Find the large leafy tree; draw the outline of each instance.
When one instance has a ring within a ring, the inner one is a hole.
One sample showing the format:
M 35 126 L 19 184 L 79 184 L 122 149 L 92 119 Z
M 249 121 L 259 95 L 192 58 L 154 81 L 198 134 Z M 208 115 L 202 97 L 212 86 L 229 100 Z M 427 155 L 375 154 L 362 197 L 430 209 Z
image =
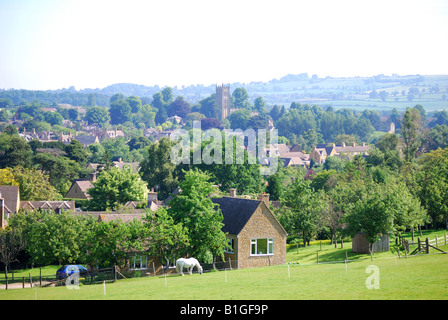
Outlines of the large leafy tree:
M 84 118 L 89 124 L 99 124 L 97 125 L 102 126 L 104 125 L 110 121 L 110 118 L 108 110 L 106 107 L 102 107 L 94 106 L 96 107 L 92 107 L 88 108 Z
M 56 188 L 50 184 L 49 179 L 42 171 L 34 169 L 27 168 L 23 168 L 19 166 L 11 169 L 8 168 L 7 170 L 11 170 L 14 177 L 15 182 L 19 185 L 20 195 L 21 200 L 26 201 L 54 200 L 57 200 L 63 197 L 58 193 Z
M 202 156 L 202 162 L 199 164 L 194 164 L 190 167 L 195 167 L 205 172 L 211 173 L 211 180 L 214 184 L 219 185 L 222 191 L 226 191 L 230 188 L 236 188 L 239 194 L 248 194 L 253 193 L 258 194 L 265 191 L 265 185 L 260 170 L 260 165 L 257 160 L 250 155 L 247 151 L 242 149 L 241 146 L 233 136 L 227 137 L 223 134 L 221 139 L 213 137 L 209 139 L 203 137 L 202 145 L 196 147 L 195 152 L 200 152 Z M 194 163 L 194 159 L 190 158 L 190 163 Z M 204 160 L 209 157 L 211 163 Z
M 31 165 L 32 154 L 32 150 L 29 144 L 22 138 L 17 135 L 9 135 L 3 132 L 0 136 L 0 168 L 13 167 L 17 166 L 28 167 Z
M 92 209 L 100 211 L 108 209 L 117 209 L 119 205 L 124 204 L 129 201 L 145 201 L 147 196 L 147 187 L 145 182 L 141 180 L 139 174 L 133 172 L 132 168 L 125 166 L 124 168 L 120 169 L 116 167 L 101 171 L 93 188 L 89 189 L 88 192 L 92 198 L 90 202 Z
M 77 140 L 76 139 L 72 139 L 69 144 L 65 146 L 65 151 L 70 159 L 73 160 L 82 166 L 85 166 L 89 157 L 90 156 L 88 151 L 87 150 L 83 148 L 82 144 Z
M 352 201 L 347 206 L 346 214 L 342 220 L 348 224 L 347 231 L 352 235 L 360 231 L 366 233 L 368 241 L 372 244 L 378 240 L 383 235 L 393 232 L 399 232 L 409 228 L 413 228 L 423 224 L 426 220 L 426 212 L 422 207 L 418 198 L 412 195 L 404 183 L 389 176 L 384 182 L 378 183 L 372 180 L 365 180 L 360 183 L 356 184 L 356 180 L 351 182 Z
M 88 227 L 90 219 L 67 213 L 63 213 L 56 215 L 51 212 L 30 211 L 26 213 L 13 215 L 8 222 L 11 228 L 22 231 L 26 241 L 26 245 L 25 250 L 30 257 L 31 262 L 42 265 L 55 264 L 68 264 L 80 261 L 85 261 L 86 247 L 85 235 L 90 228 Z
M 210 263 L 213 256 L 223 256 L 224 250 L 227 246 L 227 239 L 222 230 L 223 224 L 223 216 L 220 209 L 215 210 L 215 205 L 209 196 L 217 190 L 209 181 L 212 176 L 197 169 L 193 169 L 185 173 L 185 178 L 180 184 L 181 192 L 169 202 L 169 207 L 168 212 L 172 216 L 175 223 L 180 223 L 186 228 L 190 247 L 189 255 L 194 256 L 202 261 Z
M 147 153 L 140 165 L 140 174 L 142 175 L 142 179 L 147 182 L 149 188 L 154 188 L 158 193 L 160 199 L 165 199 L 175 190 L 178 185 L 178 181 L 175 172 L 177 166 L 170 159 L 171 148 L 176 143 L 167 138 L 163 138 L 158 142 L 154 143 L 147 148 Z
M 168 213 L 166 208 L 161 208 L 154 212 L 152 211 L 146 214 L 144 218 L 146 231 L 142 241 L 143 248 L 147 249 L 150 256 L 158 259 L 163 262 L 167 261 L 173 261 L 187 253 L 187 251 L 189 244 L 188 242 L 187 229 L 180 223 L 175 224 L 173 218 Z
M 68 190 L 73 180 L 74 179 L 79 178 L 80 173 L 85 170 L 81 168 L 79 163 L 66 157 L 61 157 L 55 156 L 49 153 L 38 153 L 34 158 L 34 162 L 39 165 L 41 169 L 44 173 L 48 174 L 51 185 L 55 187 L 60 193 L 65 194 Z
M 288 233 L 302 236 L 304 247 L 309 240 L 310 240 L 312 235 L 320 228 L 320 214 L 324 211 L 326 204 L 324 200 L 324 195 L 322 190 L 316 191 L 313 190 L 310 180 L 307 180 L 302 177 L 296 177 L 293 182 L 289 185 L 288 190 L 285 194 L 283 199 L 282 206 L 284 211 L 279 217 L 281 222 L 285 227 Z
M 85 233 L 85 246 L 89 253 L 86 257 L 86 262 L 91 265 L 95 265 L 101 267 L 109 267 L 115 264 L 121 266 L 125 263 L 128 253 L 134 251 L 140 251 L 143 249 L 141 239 L 145 238 L 145 228 L 142 221 L 136 220 L 125 222 L 118 220 L 116 221 L 105 221 L 92 225 Z
M 111 102 L 109 110 L 111 124 L 122 124 L 126 122 L 131 120 L 131 107 L 127 101 L 123 99 L 119 100 L 118 100 Z
M 415 178 L 417 185 L 417 193 L 422 203 L 427 210 L 431 218 L 434 227 L 443 222 L 448 231 L 448 148 L 445 149 L 437 149 L 423 155 L 418 161 L 420 165 L 420 170 L 417 171 Z
M 403 150 L 405 157 L 406 161 L 412 161 L 415 157 L 416 153 L 419 148 L 421 144 L 422 120 L 419 110 L 412 108 L 408 108 L 405 113 L 403 119 L 401 128 L 401 132 L 403 143 Z

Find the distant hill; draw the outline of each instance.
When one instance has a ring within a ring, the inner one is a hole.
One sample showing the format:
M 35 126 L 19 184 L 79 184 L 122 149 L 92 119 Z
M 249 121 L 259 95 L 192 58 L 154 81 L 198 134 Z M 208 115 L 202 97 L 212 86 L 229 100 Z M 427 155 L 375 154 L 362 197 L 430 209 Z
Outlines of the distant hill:
M 319 78 L 315 75 L 310 76 L 306 73 L 296 75 L 290 74 L 278 79 L 274 79 L 267 82 L 230 83 L 231 91 L 239 87 L 245 88 L 249 94 L 252 101 L 259 96 L 263 97 L 268 106 L 281 105 L 288 107 L 293 102 L 316 104 L 323 106 L 333 106 L 334 108 L 371 109 L 386 111 L 396 108 L 400 110 L 420 104 L 428 111 L 448 109 L 448 75 L 408 75 L 404 76 L 396 75 L 389 76 L 381 75 L 370 77 L 333 77 Z M 164 87 L 154 86 L 148 86 L 126 83 L 117 83 L 101 89 L 90 89 L 76 90 L 72 87 L 68 89 L 41 91 L 19 90 L 6 90 L 0 91 L 0 98 L 11 98 L 14 104 L 18 104 L 22 101 L 32 102 L 36 100 L 44 104 L 61 103 L 66 103 L 74 105 L 87 105 L 87 96 L 93 92 L 97 104 L 107 106 L 109 97 L 116 93 L 121 93 L 127 96 L 136 95 L 150 102 L 154 93 L 161 91 Z M 215 85 L 206 86 L 202 85 L 189 85 L 191 86 L 173 87 L 173 94 L 182 96 L 191 103 L 195 103 L 209 96 L 215 92 Z

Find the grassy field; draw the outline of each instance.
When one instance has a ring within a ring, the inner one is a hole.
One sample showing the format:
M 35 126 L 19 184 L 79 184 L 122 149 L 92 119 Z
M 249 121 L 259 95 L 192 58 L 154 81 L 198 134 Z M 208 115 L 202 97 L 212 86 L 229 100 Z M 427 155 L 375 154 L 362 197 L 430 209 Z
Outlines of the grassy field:
M 176 275 L 166 277 L 152 277 L 125 279 L 112 283 L 80 286 L 78 290 L 74 289 L 70 290 L 65 287 L 0 290 L 0 300 L 68 300 L 72 299 L 83 300 L 144 300 L 148 299 L 157 300 L 186 299 L 191 300 L 296 300 L 300 299 L 329 300 L 341 299 L 352 300 L 357 299 L 368 300 L 372 299 L 419 300 L 448 300 L 448 275 L 446 271 L 448 255 L 442 254 L 433 254 L 399 259 L 394 252 L 375 253 L 372 261 L 368 255 L 352 254 L 351 243 L 346 243 L 342 249 L 329 245 L 316 245 L 306 248 L 290 249 L 287 254 L 289 264 L 262 268 L 220 271 L 181 277 Z M 379 289 L 367 289 L 366 282 L 372 274 L 366 271 L 370 265 L 377 267 Z M 49 267 L 41 273 L 51 272 L 57 267 Z M 350 263 L 344 263 L 346 251 Z M 316 253 L 319 253 L 319 264 L 316 264 Z M 448 251 L 448 246 L 441 246 L 443 250 Z M 329 261 L 341 261 L 337 263 L 329 263 Z M 26 269 L 23 273 L 28 274 Z
M 70 290 L 65 287 L 0 290 L 0 299 L 5 300 L 56 300 L 76 299 L 81 300 L 141 300 L 145 299 L 162 300 L 178 299 L 197 300 L 271 300 L 310 299 L 314 300 L 355 299 L 432 299 L 448 299 L 448 274 L 446 270 L 448 255 L 441 254 L 415 257 L 404 259 L 383 258 L 372 261 L 366 260 L 348 263 L 301 265 L 291 265 L 204 273 L 203 275 L 195 274 L 191 276 L 148 277 L 119 280 L 115 283 L 81 286 L 79 290 L 74 289 Z M 367 289 L 366 282 L 371 273 L 366 273 L 367 267 L 371 265 L 377 266 L 379 274 L 379 289 Z

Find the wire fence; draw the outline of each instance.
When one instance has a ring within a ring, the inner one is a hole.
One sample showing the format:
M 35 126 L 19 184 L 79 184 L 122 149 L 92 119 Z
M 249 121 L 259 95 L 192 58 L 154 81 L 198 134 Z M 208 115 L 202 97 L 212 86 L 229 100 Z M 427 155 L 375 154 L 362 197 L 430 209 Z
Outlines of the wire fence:
M 145 268 L 135 269 L 124 268 L 120 269 L 114 266 L 110 268 L 96 269 L 90 270 L 85 274 L 80 275 L 79 282 L 85 285 L 116 281 L 120 279 L 140 277 L 157 276 L 170 275 L 168 276 L 179 275 L 174 265 L 168 266 L 160 266 L 156 268 L 154 263 L 150 262 Z M 11 272 L 10 276 L 0 275 L 0 289 L 9 289 L 26 288 L 38 286 L 42 287 L 51 286 L 63 286 L 67 285 L 67 278 L 60 279 L 55 275 L 47 275 L 31 276 L 31 274 L 18 276 Z M 315 262 L 288 262 L 282 266 L 307 266 L 307 265 L 348 263 L 368 260 L 397 259 L 403 259 L 415 257 L 423 253 L 431 255 L 436 254 L 445 254 L 448 252 L 435 248 L 438 252 L 420 251 L 414 254 L 410 252 L 409 247 L 404 246 L 404 252 L 402 252 L 396 247 L 396 256 L 380 257 L 371 254 L 361 258 L 349 259 L 346 253 L 345 259 L 330 261 L 319 261 L 319 255 L 316 251 L 316 258 Z M 229 259 L 225 261 L 218 261 L 211 263 L 201 263 L 203 272 L 226 271 L 238 269 L 238 260 L 233 260 Z M 447 237 L 437 237 L 433 240 L 426 239 L 425 243 L 432 243 L 437 246 L 446 245 Z M 193 267 L 192 273 L 198 273 L 197 269 Z M 184 269 L 184 273 L 189 272 Z M 270 266 L 270 263 L 265 265 Z
M 66 285 L 67 281 L 67 277 L 59 277 L 56 275 L 47 275 L 31 276 L 31 274 L 18 276 L 12 271 L 9 275 L 0 277 L 0 289 L 12 289 L 27 288 L 39 286 L 41 287 Z M 89 270 L 86 274 L 79 274 L 79 280 L 81 284 L 92 284 L 104 282 L 104 281 L 109 282 L 116 281 L 118 273 L 115 267 L 110 268 Z

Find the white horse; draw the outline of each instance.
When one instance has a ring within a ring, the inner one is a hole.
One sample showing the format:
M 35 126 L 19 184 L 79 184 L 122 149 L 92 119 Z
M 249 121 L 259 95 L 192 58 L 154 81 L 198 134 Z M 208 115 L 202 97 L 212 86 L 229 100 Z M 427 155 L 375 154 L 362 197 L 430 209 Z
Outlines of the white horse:
M 203 270 L 197 259 L 193 258 L 187 258 L 189 259 L 183 258 L 181 258 L 176 261 L 176 271 L 182 275 L 183 276 L 184 276 L 183 272 L 183 268 L 189 269 L 188 270 L 190 275 L 192 275 L 192 271 L 195 266 L 201 275 Z

